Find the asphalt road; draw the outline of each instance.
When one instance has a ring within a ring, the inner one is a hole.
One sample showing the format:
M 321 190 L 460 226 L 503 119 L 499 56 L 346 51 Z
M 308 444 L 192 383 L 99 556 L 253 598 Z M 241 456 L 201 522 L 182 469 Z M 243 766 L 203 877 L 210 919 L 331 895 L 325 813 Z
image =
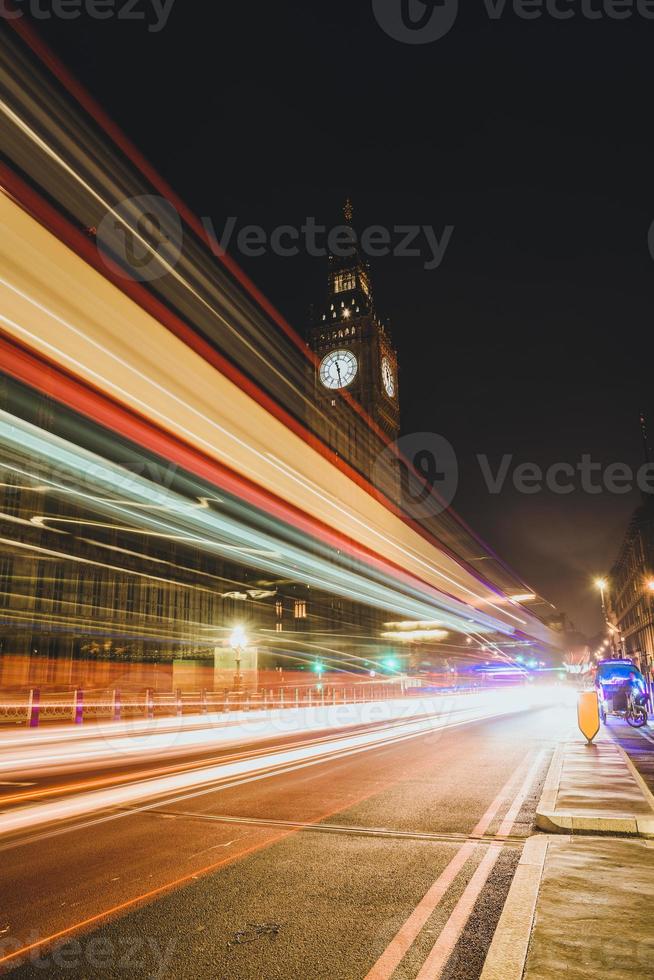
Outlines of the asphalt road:
M 3 965 L 16 977 L 91 977 L 330 978 L 458 978 L 478 978 L 525 839 L 531 832 L 534 810 L 555 742 L 574 725 L 573 709 L 549 708 L 384 741 L 364 751 L 342 752 L 282 771 L 235 780 L 201 793 L 176 792 L 157 802 L 128 804 L 0 842 L 0 957 L 27 950 Z M 238 745 L 240 757 L 263 749 Z M 306 745 L 326 735 L 313 732 Z M 208 762 L 204 748 L 196 764 Z

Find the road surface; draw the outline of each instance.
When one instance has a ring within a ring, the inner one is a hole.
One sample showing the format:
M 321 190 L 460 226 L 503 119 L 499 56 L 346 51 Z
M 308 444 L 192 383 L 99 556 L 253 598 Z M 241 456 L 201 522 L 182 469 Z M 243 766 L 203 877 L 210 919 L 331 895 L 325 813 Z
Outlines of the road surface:
M 365 726 L 377 739 L 369 744 L 340 741 L 360 737 L 364 728 L 276 736 L 264 744 L 239 744 L 174 760 L 188 772 L 233 760 L 290 758 L 286 769 L 257 769 L 217 785 L 178 789 L 154 800 L 122 802 L 46 827 L 32 827 L 1 839 L 0 949 L 4 968 L 17 977 L 142 977 L 299 978 L 313 980 L 445 977 L 449 980 L 478 977 L 526 837 L 532 832 L 533 814 L 554 746 L 574 725 L 573 709 L 557 706 L 408 734 L 390 725 Z M 69 801 L 120 778 L 122 787 L 162 764 L 152 760 L 136 770 L 131 763 L 56 777 L 35 775 L 30 786 L 1 786 L 0 818 L 38 802 Z M 330 752 L 313 757 L 309 753 L 328 744 Z

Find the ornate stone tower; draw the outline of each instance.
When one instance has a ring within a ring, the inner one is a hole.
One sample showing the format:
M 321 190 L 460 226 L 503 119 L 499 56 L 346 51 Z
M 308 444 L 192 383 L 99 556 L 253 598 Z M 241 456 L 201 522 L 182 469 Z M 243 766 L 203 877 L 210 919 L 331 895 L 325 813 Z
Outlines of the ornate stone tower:
M 397 355 L 388 328 L 376 313 L 368 263 L 360 254 L 352 224 L 352 205 L 347 201 L 344 210 L 346 226 L 350 230 L 351 244 L 342 248 L 348 255 L 330 255 L 327 298 L 318 309 L 308 335 L 309 346 L 317 356 L 310 392 L 311 412 L 310 424 L 313 431 L 368 478 L 372 477 L 376 461 L 385 441 L 394 441 L 399 435 L 400 417 Z M 352 405 L 355 401 L 384 434 L 376 437 Z M 352 398 L 342 398 L 345 392 Z

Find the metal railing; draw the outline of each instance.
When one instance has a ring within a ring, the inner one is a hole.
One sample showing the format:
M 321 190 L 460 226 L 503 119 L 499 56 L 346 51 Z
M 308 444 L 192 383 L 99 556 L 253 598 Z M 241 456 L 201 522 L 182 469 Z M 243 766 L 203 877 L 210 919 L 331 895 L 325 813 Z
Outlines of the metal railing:
M 261 690 L 233 690 L 159 691 L 152 688 L 123 690 L 116 688 L 104 690 L 83 689 L 55 690 L 40 688 L 0 691 L 0 726 L 25 726 L 34 728 L 44 723 L 77 724 L 94 721 L 118 721 L 137 718 L 146 719 L 177 716 L 286 708 L 309 708 L 387 700 L 403 696 L 404 688 L 400 680 L 346 685 L 286 686 Z

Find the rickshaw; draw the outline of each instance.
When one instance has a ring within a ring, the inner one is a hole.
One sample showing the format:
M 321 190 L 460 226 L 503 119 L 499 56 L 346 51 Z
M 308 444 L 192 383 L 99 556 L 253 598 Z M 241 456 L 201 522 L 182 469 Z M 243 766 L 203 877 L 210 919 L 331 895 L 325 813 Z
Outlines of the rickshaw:
M 595 684 L 598 695 L 601 722 L 606 723 L 608 715 L 624 718 L 631 727 L 639 728 L 647 724 L 647 690 L 644 677 L 630 659 L 606 659 L 598 662 L 596 671 Z M 633 684 L 628 684 L 631 674 L 635 675 Z

